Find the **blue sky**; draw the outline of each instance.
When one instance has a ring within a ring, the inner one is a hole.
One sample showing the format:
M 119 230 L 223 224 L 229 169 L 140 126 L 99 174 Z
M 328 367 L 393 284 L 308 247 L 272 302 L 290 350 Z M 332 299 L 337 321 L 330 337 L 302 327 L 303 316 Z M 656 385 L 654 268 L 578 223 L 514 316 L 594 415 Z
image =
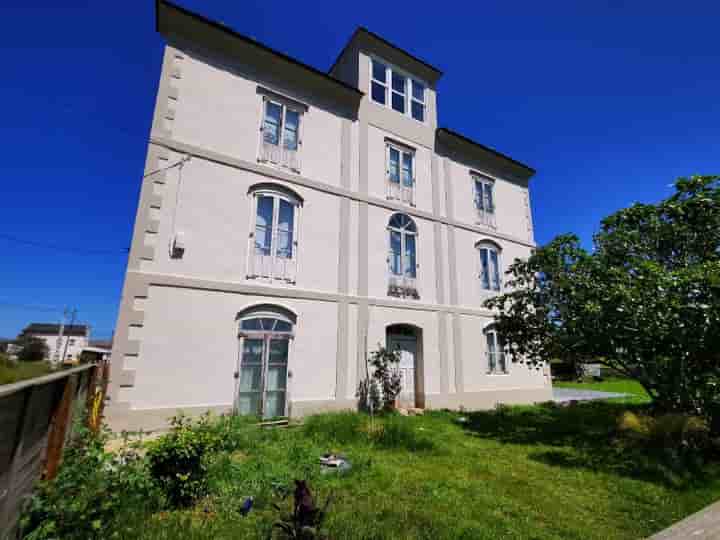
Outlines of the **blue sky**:
M 635 201 L 656 201 L 672 192 L 668 186 L 676 176 L 720 172 L 720 42 L 717 38 L 720 3 L 709 1 L 500 2 L 496 1 L 433 3 L 370 1 L 352 4 L 324 1 L 291 3 L 218 0 L 185 0 L 180 3 L 322 70 L 328 68 L 356 26 L 363 25 L 445 71 L 438 88 L 440 123 L 535 167 L 539 172 L 531 184 L 537 241 L 543 243 L 562 232 L 576 232 L 588 246 L 602 216 Z M 143 166 L 162 53 L 162 39 L 154 32 L 154 1 L 18 2 L 5 0 L 0 21 L 1 78 L 0 165 L 0 336 L 14 336 L 27 322 L 59 320 L 62 306 L 78 307 L 80 321 L 92 324 L 95 337 L 109 337 L 115 322 Z M 74 253 L 8 241 L 6 236 L 78 250 Z

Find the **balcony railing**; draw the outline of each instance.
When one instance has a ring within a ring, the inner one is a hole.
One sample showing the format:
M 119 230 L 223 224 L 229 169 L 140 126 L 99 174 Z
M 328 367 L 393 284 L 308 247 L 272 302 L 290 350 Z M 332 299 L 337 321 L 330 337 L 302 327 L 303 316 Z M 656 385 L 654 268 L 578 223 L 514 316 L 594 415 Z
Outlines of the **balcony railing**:
M 287 168 L 296 172 L 300 172 L 300 162 L 298 150 L 292 150 L 280 145 L 272 144 L 267 142 L 261 138 L 260 149 L 260 154 L 259 161 L 273 164 Z
M 388 295 L 398 297 L 408 297 L 416 299 L 419 299 L 419 293 L 417 289 L 417 282 L 416 278 L 393 274 L 389 275 Z
M 263 254 L 255 252 L 251 258 L 249 278 L 265 278 L 285 281 L 291 283 L 295 283 L 297 274 L 297 261 L 293 258 L 286 258 Z
M 506 374 L 507 372 L 506 358 L 504 352 L 487 352 L 486 354 L 488 366 L 488 372 L 492 374 Z
M 496 216 L 494 212 L 488 212 L 484 210 L 477 209 L 477 223 L 483 226 L 495 229 L 496 227 Z
M 408 205 L 415 206 L 414 191 L 414 186 L 408 186 L 400 182 L 394 182 L 388 179 L 387 182 L 387 198 L 390 200 L 396 200 Z

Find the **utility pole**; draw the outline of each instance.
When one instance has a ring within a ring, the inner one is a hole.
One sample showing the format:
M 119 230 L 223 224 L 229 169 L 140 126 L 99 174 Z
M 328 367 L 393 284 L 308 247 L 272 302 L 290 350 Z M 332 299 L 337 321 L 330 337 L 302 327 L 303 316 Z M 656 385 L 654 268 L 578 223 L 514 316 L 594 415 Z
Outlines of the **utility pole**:
M 59 359 L 59 352 L 62 345 L 62 340 L 64 332 L 64 325 L 67 318 L 68 312 L 68 308 L 64 308 L 63 315 L 60 322 L 59 329 L 58 337 L 56 341 L 56 345 L 54 349 L 54 357 L 53 359 L 56 363 Z
M 77 310 L 76 308 L 73 308 L 71 314 L 71 321 L 69 326 L 72 327 L 74 323 L 76 318 Z M 67 347 L 68 349 L 69 338 L 65 340 L 65 343 L 62 358 L 62 362 L 64 362 L 66 357 Z

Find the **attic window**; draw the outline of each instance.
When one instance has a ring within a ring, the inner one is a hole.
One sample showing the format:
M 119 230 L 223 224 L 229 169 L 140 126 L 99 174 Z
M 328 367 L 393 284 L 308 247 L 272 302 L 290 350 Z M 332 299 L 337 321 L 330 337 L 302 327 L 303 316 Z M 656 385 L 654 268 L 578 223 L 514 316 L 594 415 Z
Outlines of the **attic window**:
M 371 58 L 371 72 L 370 93 L 372 101 L 381 105 L 389 107 L 398 112 L 421 122 L 425 122 L 425 85 L 421 82 L 380 60 Z

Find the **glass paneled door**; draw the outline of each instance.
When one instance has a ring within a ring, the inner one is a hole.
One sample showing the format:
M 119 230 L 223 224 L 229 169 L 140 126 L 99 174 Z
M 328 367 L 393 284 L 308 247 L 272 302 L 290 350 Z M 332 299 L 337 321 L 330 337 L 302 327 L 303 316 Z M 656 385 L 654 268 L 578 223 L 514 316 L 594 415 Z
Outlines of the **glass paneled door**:
M 251 332 L 241 333 L 239 377 L 237 397 L 237 410 L 240 415 L 255 415 L 265 418 L 286 416 L 288 369 L 288 358 L 290 335 L 277 332 L 277 323 L 283 322 L 270 319 L 256 320 L 260 327 Z M 264 321 L 272 321 L 272 328 L 264 328 Z

